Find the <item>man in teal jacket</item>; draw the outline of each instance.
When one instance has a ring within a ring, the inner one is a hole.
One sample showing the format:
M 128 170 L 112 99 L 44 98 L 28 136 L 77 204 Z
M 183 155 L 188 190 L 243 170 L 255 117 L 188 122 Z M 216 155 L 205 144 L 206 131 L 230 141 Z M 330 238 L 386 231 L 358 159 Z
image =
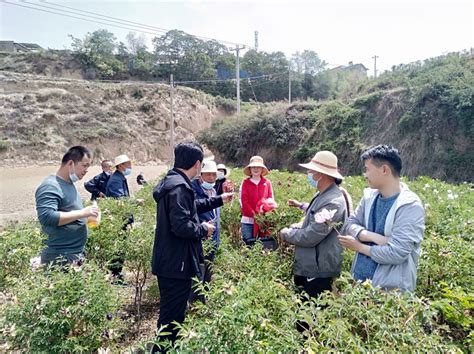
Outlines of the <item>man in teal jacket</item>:
M 86 224 L 87 216 L 98 216 L 98 207 L 83 208 L 82 200 L 74 184 L 85 176 L 91 162 L 91 153 L 83 146 L 74 146 L 63 156 L 60 168 L 55 175 L 48 176 L 37 189 L 35 194 L 37 215 L 43 231 L 48 237 L 45 242 L 45 247 L 41 253 L 41 264 L 60 264 L 80 262 L 83 258 L 83 254 L 88 232 Z
M 357 281 L 371 280 L 373 285 L 386 289 L 398 289 L 402 291 L 413 292 L 416 286 L 418 260 L 421 252 L 421 243 L 425 227 L 425 217 L 423 205 L 417 195 L 408 189 L 406 185 L 400 182 L 400 175 L 402 163 L 398 150 L 390 146 L 380 145 L 366 151 L 362 156 L 365 167 L 365 176 L 371 188 L 365 189 L 363 198 L 354 214 L 350 216 L 344 228 L 347 235 L 338 236 L 342 246 L 356 251 L 351 272 Z

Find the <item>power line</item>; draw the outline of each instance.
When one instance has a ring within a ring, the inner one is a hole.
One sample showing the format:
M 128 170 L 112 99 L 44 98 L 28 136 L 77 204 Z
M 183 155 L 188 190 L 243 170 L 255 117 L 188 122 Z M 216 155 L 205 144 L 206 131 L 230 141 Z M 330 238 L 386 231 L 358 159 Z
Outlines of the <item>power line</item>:
M 17 6 L 43 12 L 50 13 L 62 16 L 100 24 L 114 27 L 139 32 L 154 35 L 161 35 L 170 31 L 170 30 L 137 22 L 126 20 L 97 13 L 73 8 L 71 7 L 48 2 L 44 0 L 40 2 L 55 6 L 55 7 L 35 3 L 22 0 L 23 4 L 14 3 L 4 0 L 0 0 L 2 2 L 6 4 Z M 234 42 L 226 41 L 208 37 L 194 35 L 190 34 L 192 36 L 204 40 L 211 40 L 226 44 L 235 44 Z M 72 10 L 70 11 L 56 8 L 54 7 L 66 8 Z
M 163 28 L 149 25 L 137 22 L 122 19 L 110 16 L 104 15 L 89 11 L 82 10 L 59 4 L 51 3 L 46 0 L 41 0 L 39 1 L 58 7 L 60 7 L 76 11 L 78 12 L 87 13 L 100 16 L 105 18 L 109 18 L 115 20 L 132 24 L 137 25 L 141 27 L 146 27 L 155 30 L 163 32 L 168 32 L 171 30 Z M 239 43 L 228 41 L 222 40 L 214 38 L 202 36 L 192 35 L 194 37 L 205 40 L 212 40 L 223 43 L 235 45 Z
M 175 84 L 181 84 L 200 83 L 223 82 L 231 82 L 236 81 L 235 77 L 230 79 L 220 79 L 200 80 L 180 81 L 174 81 Z M 268 77 L 270 78 L 278 76 L 282 76 L 284 74 L 264 74 L 266 75 L 253 76 L 255 77 L 241 78 L 244 79 L 251 80 L 255 80 Z
M 150 34 L 156 35 L 159 33 L 155 32 L 150 32 L 142 30 L 138 30 L 133 28 L 120 26 L 108 23 L 97 21 L 79 17 L 68 15 L 61 13 L 42 9 L 25 5 L 18 4 L 9 2 L 5 0 L 0 0 L 3 3 L 21 7 L 32 9 L 38 11 L 55 14 L 62 16 L 81 20 L 91 22 L 105 25 L 119 28 L 124 29 L 140 32 Z
M 152 26 L 137 22 L 122 19 L 110 16 L 104 15 L 89 11 L 78 9 L 63 5 L 55 3 L 51 3 L 46 0 L 40 0 L 40 2 L 48 4 L 56 7 L 68 9 L 72 10 L 76 12 L 84 13 L 98 16 L 109 19 L 127 23 L 141 27 L 148 27 L 148 28 L 162 32 L 167 32 L 168 30 L 160 27 Z M 28 1 L 22 0 L 26 3 Z M 40 6 L 44 6 L 42 5 L 37 5 Z
M 90 13 L 87 11 L 78 10 L 72 9 L 75 11 L 70 11 L 66 10 L 58 9 L 57 8 L 23 0 L 21 2 L 31 5 L 43 8 L 51 9 L 55 11 L 58 11 L 62 13 L 68 13 L 81 16 L 88 18 L 91 18 L 119 24 L 122 25 L 131 26 L 127 23 L 132 23 L 131 27 L 141 27 L 145 28 L 149 30 L 153 30 L 153 32 L 159 32 L 166 33 L 167 31 L 163 29 L 156 27 L 144 25 L 125 20 L 118 19 L 118 21 L 114 19 L 110 20 L 106 18 L 112 18 L 105 15 L 96 14 L 99 16 L 84 15 L 80 13 L 83 12 Z M 65 7 L 61 5 L 51 4 L 60 7 Z

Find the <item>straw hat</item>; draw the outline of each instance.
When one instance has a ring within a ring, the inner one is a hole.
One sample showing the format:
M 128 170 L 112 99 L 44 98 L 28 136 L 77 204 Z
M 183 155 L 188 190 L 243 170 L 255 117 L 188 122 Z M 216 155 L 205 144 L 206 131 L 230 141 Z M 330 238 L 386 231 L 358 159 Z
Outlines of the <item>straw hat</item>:
M 217 166 L 217 170 L 225 170 L 225 175 L 227 178 L 227 176 L 229 172 L 227 168 L 224 164 L 218 164 Z
M 127 155 L 120 155 L 116 157 L 114 161 L 114 166 L 117 166 L 121 164 L 126 162 L 131 161 Z
M 262 172 L 262 176 L 264 176 L 268 174 L 269 172 L 268 168 L 264 165 L 264 161 L 262 157 L 258 156 L 253 156 L 252 158 L 251 156 L 250 162 L 244 169 L 243 171 L 245 175 L 250 176 L 251 176 L 250 168 L 253 167 L 261 167 L 263 168 Z
M 345 178 L 339 173 L 338 166 L 338 160 L 336 155 L 329 151 L 319 151 L 313 158 L 309 163 L 303 164 L 299 164 L 300 166 L 309 170 L 313 170 L 332 177 L 339 179 Z
M 204 173 L 217 173 L 217 167 L 215 161 L 209 160 L 204 160 L 202 163 L 201 174 Z

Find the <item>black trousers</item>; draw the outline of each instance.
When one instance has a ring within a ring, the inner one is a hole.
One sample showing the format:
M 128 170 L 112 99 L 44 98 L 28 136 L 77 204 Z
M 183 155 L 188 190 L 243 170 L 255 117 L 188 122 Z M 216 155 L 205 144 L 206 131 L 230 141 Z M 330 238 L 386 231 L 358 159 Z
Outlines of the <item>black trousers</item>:
M 158 277 L 158 282 L 160 294 L 160 312 L 158 322 L 158 328 L 164 325 L 168 325 L 168 327 L 164 330 L 171 333 L 169 335 L 161 337 L 161 339 L 168 339 L 173 343 L 177 340 L 178 329 L 171 322 L 183 323 L 184 322 L 188 299 L 190 294 L 192 281 L 191 279 L 177 279 L 162 277 Z M 153 351 L 154 351 L 159 349 L 155 347 Z
M 307 294 L 311 297 L 316 297 L 325 291 L 331 291 L 332 287 L 332 282 L 333 278 L 315 278 L 309 282 L 307 277 L 295 275 L 294 280 L 295 285 L 304 289 Z
M 206 301 L 204 295 L 201 294 L 197 288 L 201 283 L 205 285 L 206 289 L 209 289 L 209 284 L 211 280 L 213 272 L 212 271 L 215 258 L 216 251 L 212 251 L 210 254 L 204 257 L 204 264 L 200 264 L 202 275 L 198 284 L 193 279 L 192 285 L 192 289 L 190 294 L 189 301 L 191 304 L 197 300 L 201 301 L 203 304 Z
M 295 275 L 294 280 L 295 285 L 303 288 L 308 295 L 313 298 L 318 296 L 325 291 L 331 291 L 333 278 L 315 278 L 310 281 L 308 281 L 307 277 Z M 296 325 L 296 329 L 301 333 L 303 333 L 310 330 L 310 327 L 308 323 L 301 321 L 297 321 Z M 307 301 L 307 299 L 303 297 L 302 301 Z

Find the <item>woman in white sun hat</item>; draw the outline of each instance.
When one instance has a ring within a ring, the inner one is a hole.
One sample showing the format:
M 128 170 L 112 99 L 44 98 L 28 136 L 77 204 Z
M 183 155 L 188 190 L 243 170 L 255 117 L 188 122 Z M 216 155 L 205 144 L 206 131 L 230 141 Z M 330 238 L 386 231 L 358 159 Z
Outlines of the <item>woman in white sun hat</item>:
M 240 201 L 242 217 L 241 220 L 241 230 L 244 242 L 248 243 L 254 239 L 258 233 L 258 227 L 255 223 L 254 218 L 256 212 L 257 203 L 263 198 L 273 198 L 273 192 L 270 180 L 266 179 L 265 177 L 269 172 L 268 168 L 265 166 L 263 158 L 259 156 L 253 156 L 250 160 L 249 164 L 244 168 L 243 172 L 248 178 L 244 179 L 240 188 Z

